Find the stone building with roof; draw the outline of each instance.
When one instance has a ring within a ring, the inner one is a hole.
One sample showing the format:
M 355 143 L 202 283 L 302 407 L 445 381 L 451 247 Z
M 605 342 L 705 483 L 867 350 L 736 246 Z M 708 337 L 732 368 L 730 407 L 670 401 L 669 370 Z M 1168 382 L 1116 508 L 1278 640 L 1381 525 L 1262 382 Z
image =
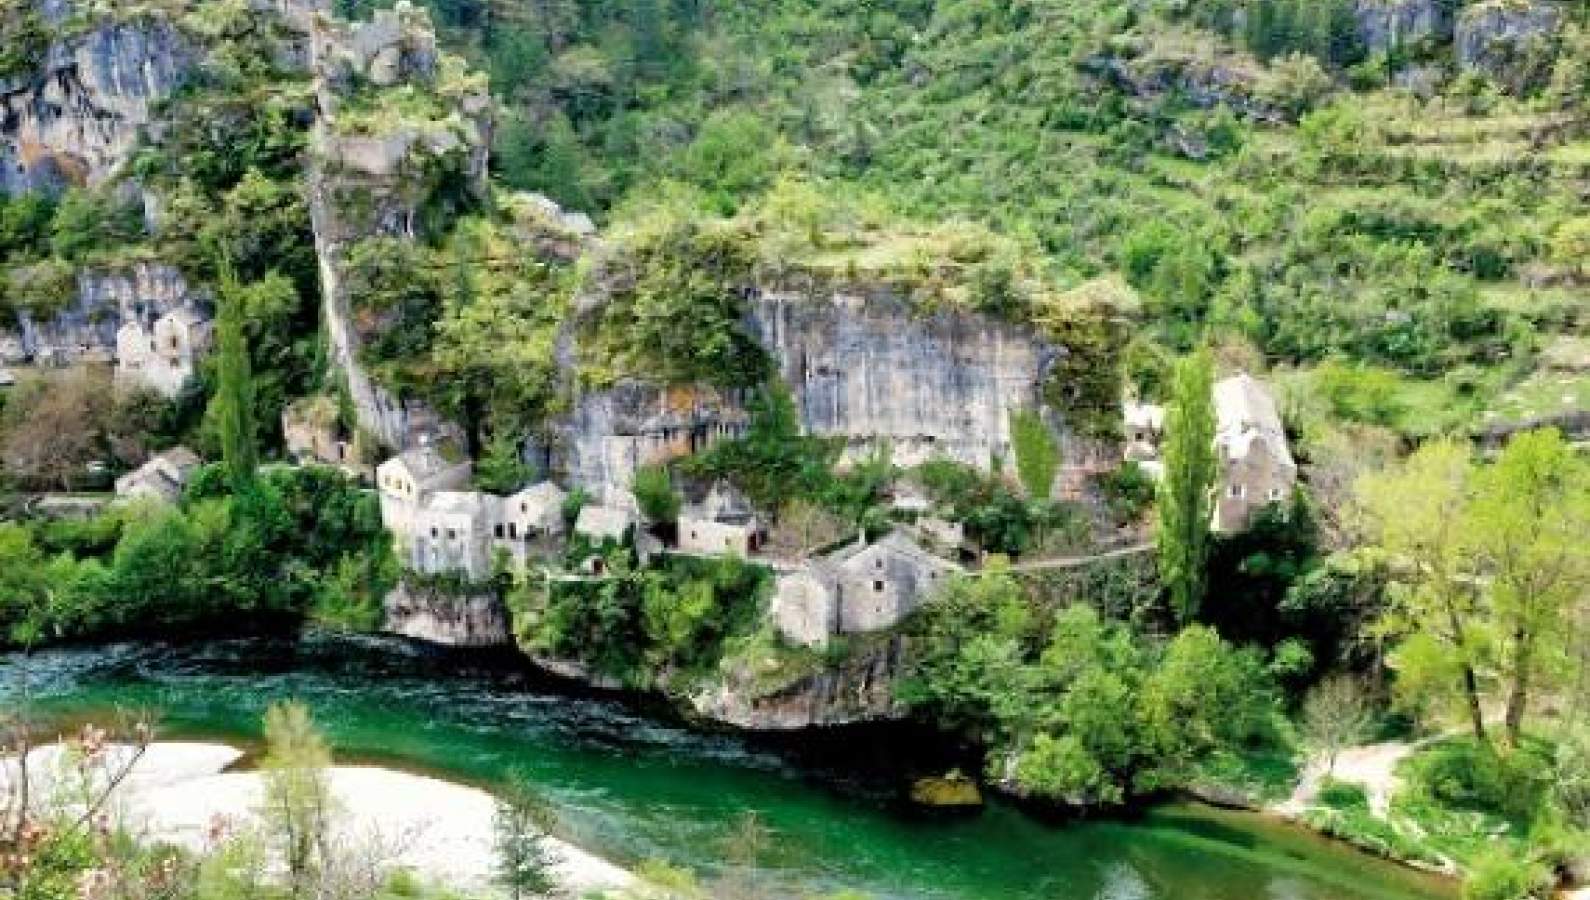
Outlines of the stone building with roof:
M 116 333 L 116 379 L 119 386 L 132 388 L 145 387 L 174 398 L 195 374 L 202 359 L 209 351 L 213 342 L 213 322 L 194 307 L 180 307 L 170 310 L 147 324 L 136 317 L 126 320 Z
M 1282 502 L 1290 496 L 1297 482 L 1297 470 L 1274 399 L 1264 385 L 1244 372 L 1218 382 L 1214 389 L 1214 404 L 1217 422 L 1215 440 L 1220 475 L 1214 513 L 1214 529 L 1220 532 L 1236 532 L 1247 528 L 1256 512 L 1271 503 Z
M 192 474 L 202 463 L 199 457 L 186 447 L 179 446 L 153 457 L 142 466 L 118 479 L 115 485 L 117 497 L 130 500 L 145 499 L 171 504 L 179 501 Z
M 468 489 L 473 474 L 470 462 L 452 462 L 431 445 L 423 445 L 382 463 L 375 472 L 384 526 L 394 535 L 398 554 L 407 569 L 430 575 L 458 573 L 478 582 L 492 575 L 499 553 L 505 553 L 515 565 L 526 564 L 534 543 L 563 533 L 564 492 L 550 481 L 534 485 L 506 497 Z
M 1297 469 L 1274 398 L 1263 383 L 1244 372 L 1215 383 L 1212 395 L 1216 424 L 1214 443 L 1218 464 L 1218 477 L 1212 525 L 1217 532 L 1230 533 L 1248 528 L 1254 514 L 1266 505 L 1288 499 L 1297 481 Z M 1126 436 L 1125 460 L 1135 462 L 1156 479 L 1162 476 L 1161 443 L 1164 436 L 1165 408 L 1146 404 L 1127 403 L 1124 412 Z
M 811 646 L 822 646 L 833 636 L 873 632 L 893 627 L 930 600 L 961 567 L 924 549 L 903 531 L 896 531 L 871 544 L 862 540 L 779 575 L 772 611 L 777 629 L 791 642 Z
M 765 542 L 767 530 L 748 498 L 725 482 L 714 483 L 701 502 L 683 509 L 677 520 L 678 549 L 684 553 L 712 556 L 733 555 L 745 558 L 759 551 Z

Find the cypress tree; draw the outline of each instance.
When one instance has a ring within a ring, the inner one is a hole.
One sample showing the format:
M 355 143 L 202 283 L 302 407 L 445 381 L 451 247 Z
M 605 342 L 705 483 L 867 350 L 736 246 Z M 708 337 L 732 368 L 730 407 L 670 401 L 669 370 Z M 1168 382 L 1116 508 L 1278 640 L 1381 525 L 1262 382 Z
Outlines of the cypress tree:
M 1213 363 L 1208 350 L 1199 350 L 1177 363 L 1172 382 L 1172 395 L 1165 421 L 1164 477 L 1159 490 L 1159 525 L 1157 535 L 1161 576 L 1169 591 L 1172 609 L 1181 623 L 1187 623 L 1197 615 L 1206 587 L 1206 574 L 1217 467 L 1214 450 Z

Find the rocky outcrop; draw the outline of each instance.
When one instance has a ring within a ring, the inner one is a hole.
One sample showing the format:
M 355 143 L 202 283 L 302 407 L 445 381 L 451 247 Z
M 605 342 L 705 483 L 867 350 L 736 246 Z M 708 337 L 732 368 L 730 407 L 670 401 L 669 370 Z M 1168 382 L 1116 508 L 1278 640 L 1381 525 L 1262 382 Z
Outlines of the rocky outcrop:
M 42 320 L 22 311 L 14 330 L 0 329 L 0 362 L 30 362 L 53 365 L 68 365 L 83 362 L 110 362 L 116 359 L 118 330 L 130 321 L 152 330 L 156 320 L 172 312 L 184 309 L 206 314 L 207 300 L 190 289 L 184 276 L 172 266 L 145 261 L 120 270 L 85 271 L 78 276 L 76 294 L 71 304 L 54 316 Z
M 1552 43 L 1565 16 L 1562 5 L 1548 0 L 1484 0 L 1464 9 L 1458 20 L 1455 32 L 1456 57 L 1461 68 L 1482 73 L 1503 84 L 1521 87 L 1518 80 L 1536 77 L 1545 67 Z
M 1249 120 L 1271 124 L 1283 124 L 1291 118 L 1286 110 L 1264 98 L 1259 88 L 1263 74 L 1252 59 L 1243 57 L 1219 58 L 1189 54 L 1173 55 L 1154 53 L 1137 56 L 1099 54 L 1083 60 L 1080 65 L 1083 72 L 1131 97 L 1150 102 L 1170 94 L 1201 109 L 1226 108 Z
M 608 389 L 583 392 L 560 427 L 552 455 L 554 467 L 571 483 L 590 488 L 601 499 L 629 488 L 637 468 L 662 463 L 705 449 L 718 440 L 743 435 L 747 421 L 740 396 L 700 387 L 667 388 L 635 380 L 625 380 Z
M 723 724 L 756 731 L 783 731 L 905 719 L 907 711 L 894 697 L 894 685 L 905 664 L 904 638 L 891 637 L 857 651 L 844 663 L 826 667 L 771 690 L 759 688 L 752 673 L 731 671 L 722 680 L 689 699 L 696 714 Z
M 986 468 L 995 460 L 1011 461 L 1010 418 L 1013 412 L 1041 407 L 1043 385 L 1060 350 L 1041 341 L 1027 330 L 974 313 L 947 311 L 924 314 L 895 292 L 769 291 L 756 292 L 747 302 L 750 328 L 775 361 L 778 373 L 790 388 L 807 434 L 845 439 L 848 458 L 863 458 L 886 446 L 899 466 L 911 466 L 937 457 Z
M 1369 53 L 1382 53 L 1395 49 L 1404 49 L 1426 44 L 1444 44 L 1451 40 L 1454 26 L 1454 3 L 1449 0 L 1357 0 L 1354 9 L 1360 37 Z
M 196 55 L 173 23 L 160 16 L 146 16 L 127 22 L 107 22 L 49 44 L 40 69 L 0 82 L 0 189 L 9 194 L 39 189 L 53 190 L 72 184 L 101 184 L 121 170 L 151 119 L 153 107 L 176 91 L 195 64 Z M 60 4 L 43 10 L 49 19 L 65 13 Z
M 506 646 L 512 643 L 508 613 L 500 598 L 494 593 L 456 595 L 439 588 L 405 580 L 387 596 L 385 603 L 384 631 L 435 644 L 453 647 L 489 647 Z
M 427 405 L 374 382 L 360 361 L 360 351 L 380 322 L 358 322 L 344 282 L 349 255 L 356 243 L 374 236 L 413 240 L 420 212 L 444 183 L 464 185 L 477 196 L 485 196 L 490 123 L 490 100 L 483 80 L 463 78 L 447 70 L 425 13 L 403 0 L 394 9 L 378 11 L 372 21 L 352 25 L 315 16 L 313 59 L 321 116 L 312 140 L 310 175 L 311 211 L 321 269 L 325 312 L 334 363 L 345 376 L 359 425 L 391 449 L 409 448 L 422 435 L 452 435 L 458 431 Z M 407 115 L 398 103 L 382 103 L 382 89 L 405 87 L 432 103 L 431 115 Z

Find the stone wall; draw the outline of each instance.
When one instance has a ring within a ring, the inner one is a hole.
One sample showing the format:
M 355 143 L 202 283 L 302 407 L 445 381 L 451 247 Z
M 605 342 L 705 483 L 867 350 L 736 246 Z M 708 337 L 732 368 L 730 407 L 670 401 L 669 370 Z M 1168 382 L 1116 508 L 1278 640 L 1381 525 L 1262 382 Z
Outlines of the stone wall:
M 1455 5 L 1447 0 L 1356 0 L 1355 11 L 1360 35 L 1370 53 L 1384 52 L 1396 48 L 1407 48 L 1424 43 L 1446 44 L 1453 36 Z

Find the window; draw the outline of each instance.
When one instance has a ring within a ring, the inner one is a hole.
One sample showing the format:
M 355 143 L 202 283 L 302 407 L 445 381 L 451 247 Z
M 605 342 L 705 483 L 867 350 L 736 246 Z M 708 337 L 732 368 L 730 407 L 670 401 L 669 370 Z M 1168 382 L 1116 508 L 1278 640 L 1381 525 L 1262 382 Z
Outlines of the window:
M 528 515 L 528 507 L 527 503 L 523 503 L 525 504 L 521 504 L 521 513 Z
M 508 530 L 510 538 L 517 539 L 518 536 L 517 523 L 509 523 Z
M 434 539 L 439 537 L 439 530 L 435 527 L 431 527 L 431 537 Z
M 1229 489 L 1229 496 L 1234 499 L 1242 499 L 1245 494 L 1244 486 L 1239 484 L 1232 484 Z
M 874 591 L 880 593 L 884 591 L 884 582 L 881 580 L 875 580 L 873 583 L 873 587 Z
M 448 529 L 448 540 L 456 540 L 457 535 L 456 530 L 452 529 Z
M 499 523 L 494 526 L 494 537 L 501 540 L 504 536 L 504 529 L 503 524 Z
M 1282 498 L 1282 492 L 1280 488 L 1271 488 L 1268 493 L 1268 499 L 1272 502 L 1280 501 Z

